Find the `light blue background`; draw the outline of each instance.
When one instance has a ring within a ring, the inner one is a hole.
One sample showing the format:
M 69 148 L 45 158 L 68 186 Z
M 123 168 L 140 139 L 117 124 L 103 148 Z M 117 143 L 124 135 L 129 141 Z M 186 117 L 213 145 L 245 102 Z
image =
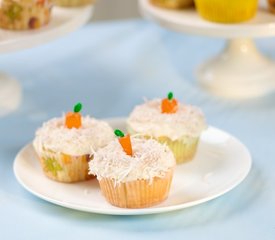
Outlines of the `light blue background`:
M 261 99 L 242 102 L 227 101 L 212 96 L 197 88 L 194 78 L 194 72 L 197 65 L 221 50 L 224 44 L 224 40 L 184 35 L 166 30 L 145 21 L 134 21 L 91 24 L 72 34 L 59 40 L 37 48 L 0 56 L 0 69 L 18 78 L 23 86 L 24 97 L 20 108 L 12 114 L 0 119 L 0 239 L 126 239 L 176 239 L 271 240 L 275 238 L 275 94 Z M 184 102 L 199 105 L 204 111 L 210 124 L 230 132 L 246 144 L 253 156 L 253 168 L 246 180 L 234 190 L 217 199 L 198 206 L 183 210 L 159 215 L 129 217 L 106 216 L 80 212 L 60 207 L 41 200 L 27 192 L 17 183 L 13 174 L 12 166 L 15 155 L 23 146 L 32 140 L 35 130 L 43 121 L 67 111 L 76 101 L 82 101 L 84 105 L 84 112 L 100 118 L 106 117 L 125 116 L 130 112 L 134 105 L 140 103 L 143 97 L 151 98 L 164 96 L 168 90 L 173 90 L 177 98 Z M 275 58 L 275 39 L 257 41 L 260 49 L 270 57 Z

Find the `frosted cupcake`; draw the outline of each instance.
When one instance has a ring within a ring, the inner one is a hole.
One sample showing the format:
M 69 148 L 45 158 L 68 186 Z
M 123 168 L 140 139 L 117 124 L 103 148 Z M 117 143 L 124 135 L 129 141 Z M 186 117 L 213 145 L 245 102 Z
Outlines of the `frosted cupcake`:
M 50 20 L 52 6 L 52 2 L 49 0 L 0 0 L 0 27 L 6 29 L 15 30 L 19 30 L 36 29 L 41 27 L 47 24 Z
M 179 9 L 189 7 L 193 5 L 194 3 L 194 1 L 192 0 L 150 0 L 152 4 L 156 5 L 160 7 L 175 9 Z
M 43 171 L 47 177 L 60 182 L 76 182 L 90 179 L 92 176 L 88 174 L 88 163 L 93 157 L 92 153 L 107 144 L 114 139 L 112 128 L 105 122 L 97 120 L 88 116 L 82 117 L 80 113 L 81 107 L 80 103 L 75 106 L 74 111 L 66 114 L 66 116 L 52 119 L 44 123 L 42 127 L 37 130 L 33 145 L 39 157 Z
M 161 143 L 167 144 L 173 152 L 176 159 L 177 163 L 182 163 L 191 160 L 195 155 L 201 132 L 207 128 L 204 116 L 201 110 L 197 107 L 180 103 L 175 98 L 174 100 L 173 95 L 170 91 L 167 98 L 163 99 L 158 99 L 147 101 L 143 104 L 136 106 L 130 115 L 127 121 L 127 126 L 130 133 L 134 134 L 138 133 L 147 137 L 152 137 L 156 139 Z
M 98 150 L 94 155 L 94 159 L 89 164 L 90 174 L 96 175 L 102 192 L 108 202 L 115 206 L 123 208 L 143 208 L 158 204 L 165 200 L 168 196 L 172 179 L 175 162 L 173 154 L 168 147 L 163 145 L 152 139 L 148 139 L 125 136 L 119 129 L 114 132 L 120 138 L 111 142 L 105 147 Z
M 236 0 L 195 0 L 196 7 L 200 16 L 207 20 L 215 22 L 224 23 L 237 23 L 249 20 L 255 16 L 258 6 L 258 0 L 242 0 L 244 1 Z
M 69 7 L 76 7 L 83 6 L 91 4 L 95 2 L 95 0 L 54 0 L 54 4 L 58 6 Z

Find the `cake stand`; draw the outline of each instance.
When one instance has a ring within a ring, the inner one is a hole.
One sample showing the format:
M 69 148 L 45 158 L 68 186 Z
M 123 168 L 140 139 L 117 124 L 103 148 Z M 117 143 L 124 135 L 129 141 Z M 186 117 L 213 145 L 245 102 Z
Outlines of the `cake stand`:
M 73 8 L 69 8 L 53 7 L 52 18 L 49 24 L 42 28 L 37 30 L 19 31 L 14 31 L 0 30 L 0 54 L 7 53 L 33 47 L 50 41 L 58 38 L 64 35 L 77 29 L 86 23 L 90 18 L 92 14 L 93 10 L 93 6 L 85 6 L 87 7 Z M 19 82 L 13 78 L 3 73 L 0 73 L 0 116 L 6 115 L 8 113 L 14 110 L 19 106 L 21 99 L 21 88 Z
M 170 10 L 157 7 L 151 4 L 149 0 L 139 0 L 139 5 L 141 13 L 147 18 L 156 22 L 163 26 L 176 31 L 213 37 L 220 37 L 228 39 L 226 46 L 222 53 L 199 66 L 196 74 L 199 82 L 202 86 L 215 95 L 233 99 L 245 99 L 262 96 L 274 91 L 275 87 L 275 63 L 260 53 L 255 46 L 251 39 L 254 38 L 275 36 L 275 15 L 270 14 L 264 4 L 261 5 L 255 18 L 247 22 L 239 24 L 221 24 L 209 22 L 202 19 L 194 9 L 180 10 Z

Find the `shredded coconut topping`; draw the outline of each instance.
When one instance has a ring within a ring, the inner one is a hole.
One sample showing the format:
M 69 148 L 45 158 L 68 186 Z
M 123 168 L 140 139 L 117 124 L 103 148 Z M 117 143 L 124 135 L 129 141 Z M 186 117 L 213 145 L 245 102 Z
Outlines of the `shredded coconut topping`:
M 133 156 L 130 156 L 125 153 L 117 139 L 111 142 L 105 147 L 100 149 L 94 153 L 94 158 L 89 163 L 89 173 L 97 176 L 98 180 L 105 178 L 113 179 L 116 183 L 140 180 L 149 180 L 151 183 L 154 177 L 164 177 L 167 172 L 175 166 L 175 161 L 172 151 L 165 145 L 163 145 L 152 139 L 147 140 L 142 138 L 132 137 L 131 138 L 133 152 Z
M 149 135 L 153 137 L 160 137 L 165 136 L 169 137 L 173 141 L 181 138 L 186 136 L 193 137 L 199 137 L 202 131 L 207 127 L 204 116 L 201 110 L 194 106 L 188 105 L 184 105 L 178 102 L 178 109 L 176 113 L 171 114 L 161 113 L 161 99 L 154 99 L 156 100 L 147 101 L 143 104 L 136 106 L 130 115 L 127 121 L 128 126 L 130 131 L 144 134 Z
M 42 127 L 36 131 L 36 136 L 33 143 L 35 148 L 40 152 L 44 149 L 51 150 L 55 152 L 60 152 L 74 156 L 78 156 L 87 154 L 91 154 L 99 148 L 105 146 L 114 139 L 114 135 L 112 129 L 106 122 L 97 120 L 88 116 L 82 118 L 82 126 L 76 130 L 76 128 L 68 129 L 65 125 L 65 118 L 64 116 L 61 118 L 55 118 L 48 121 L 44 123 Z

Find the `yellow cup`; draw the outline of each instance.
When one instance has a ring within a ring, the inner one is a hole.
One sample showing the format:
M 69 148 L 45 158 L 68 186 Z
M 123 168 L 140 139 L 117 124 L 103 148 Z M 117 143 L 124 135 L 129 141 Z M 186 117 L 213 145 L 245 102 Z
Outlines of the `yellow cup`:
M 195 0 L 196 8 L 201 17 L 207 20 L 220 23 L 237 23 L 249 20 L 255 16 L 258 6 L 258 0 Z

